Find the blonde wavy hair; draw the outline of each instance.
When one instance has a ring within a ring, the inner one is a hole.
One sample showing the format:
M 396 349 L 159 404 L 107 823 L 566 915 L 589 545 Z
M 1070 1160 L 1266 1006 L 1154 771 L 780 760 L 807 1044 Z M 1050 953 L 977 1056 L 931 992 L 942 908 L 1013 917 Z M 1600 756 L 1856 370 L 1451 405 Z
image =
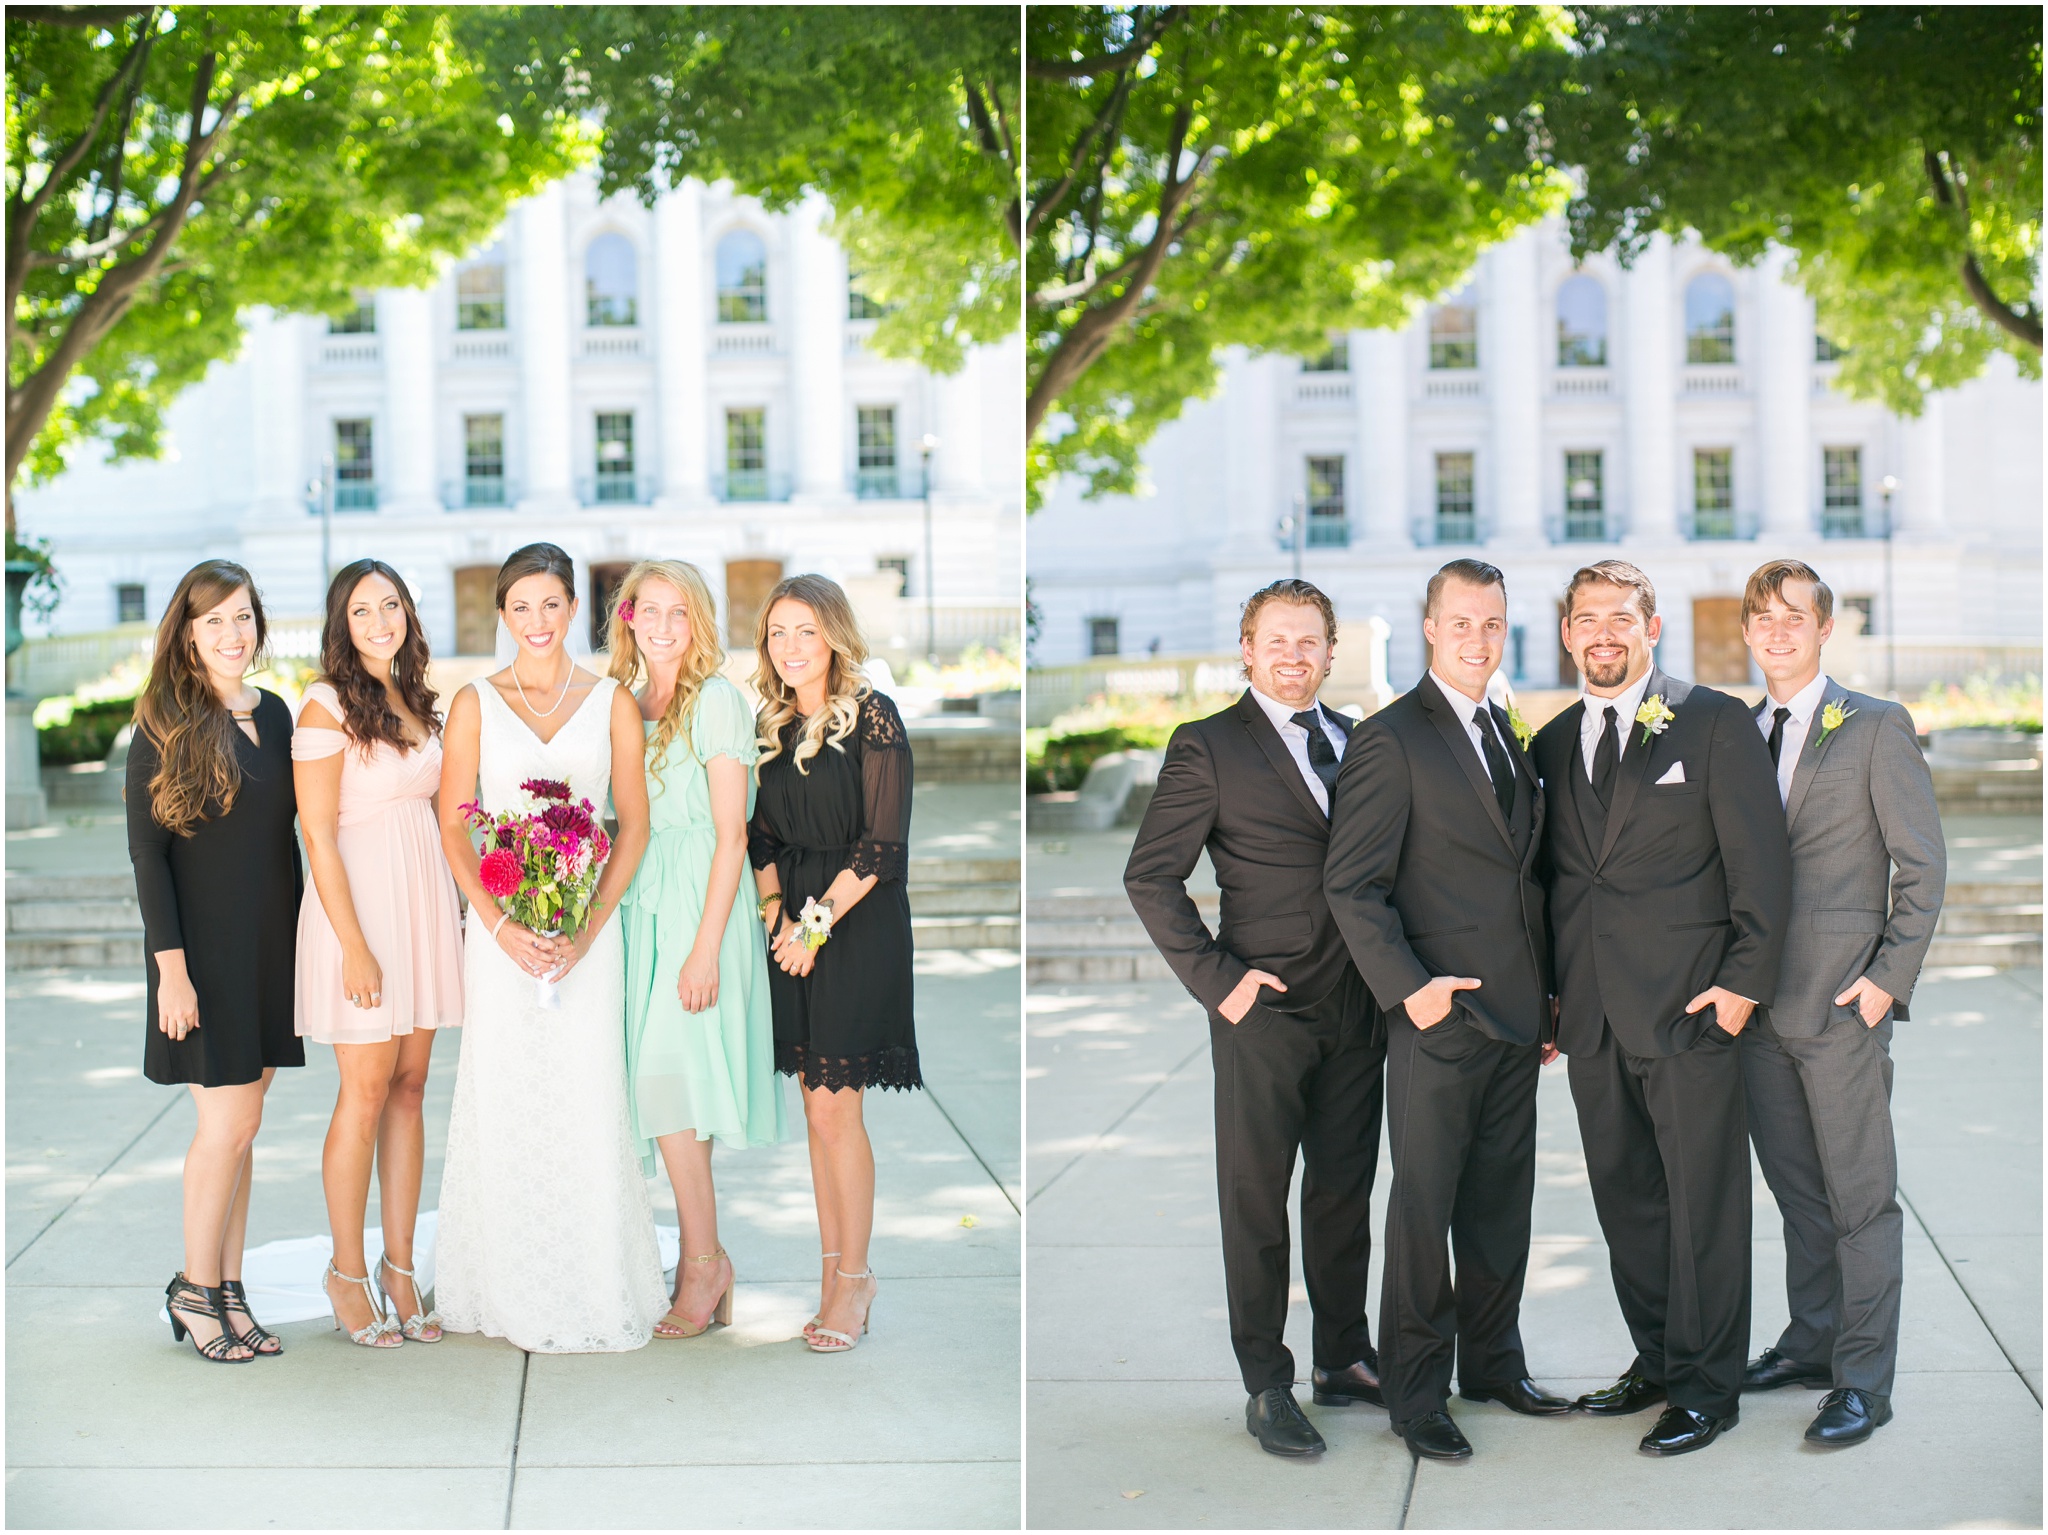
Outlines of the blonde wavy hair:
M 757 666 L 753 681 L 762 703 L 758 724 L 761 768 L 782 750 L 782 730 L 797 715 L 795 692 L 778 674 L 767 649 L 770 618 L 777 604 L 786 599 L 808 605 L 831 652 L 825 707 L 809 719 L 790 756 L 799 773 L 807 775 L 806 762 L 828 744 L 839 751 L 858 723 L 860 703 L 871 690 L 862 668 L 869 654 L 849 601 L 839 584 L 817 574 L 786 577 L 774 587 L 762 605 L 756 625 Z
M 684 652 L 673 695 L 648 744 L 649 764 L 656 772 L 664 765 L 670 745 L 680 736 L 693 761 L 698 760 L 693 734 L 695 711 L 705 683 L 722 669 L 726 656 L 718 636 L 715 602 L 705 577 L 693 564 L 675 560 L 639 560 L 628 571 L 617 590 L 607 622 L 608 674 L 630 691 L 644 671 L 652 676 L 629 624 L 621 615 L 627 606 L 636 602 L 643 586 L 650 581 L 666 582 L 682 594 L 689 612 L 690 640 Z

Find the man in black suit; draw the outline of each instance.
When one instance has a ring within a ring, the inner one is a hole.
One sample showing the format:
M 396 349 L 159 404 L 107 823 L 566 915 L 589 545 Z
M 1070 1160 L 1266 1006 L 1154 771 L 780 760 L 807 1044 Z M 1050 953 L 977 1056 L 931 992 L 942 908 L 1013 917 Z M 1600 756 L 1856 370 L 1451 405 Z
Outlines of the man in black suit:
M 1585 695 L 1539 733 L 1533 754 L 1550 803 L 1544 850 L 1560 1007 L 1558 1045 L 1568 1059 L 1590 1180 L 1619 1300 L 1638 1355 L 1615 1385 L 1579 1399 L 1587 1412 L 1629 1414 L 1662 1400 L 1669 1405 L 1639 1448 L 1662 1456 L 1703 1448 L 1736 1422 L 1750 1326 L 1750 1175 L 1742 1070 L 1735 1042 L 1756 1006 L 1773 1001 L 1789 919 L 1790 854 L 1770 758 L 1748 709 L 1736 698 L 1669 677 L 1651 663 L 1661 626 L 1650 580 L 1630 563 L 1611 559 L 1577 571 L 1568 588 L 1562 636 L 1584 679 Z
M 1370 1245 L 1370 1195 L 1377 1161 L 1386 1045 L 1380 1020 L 1333 919 L 1322 886 L 1330 801 L 1350 723 L 1317 703 L 1336 641 L 1335 615 L 1328 598 L 1308 582 L 1282 579 L 1252 595 L 1241 614 L 1241 655 L 1250 686 L 1233 707 L 1175 730 L 1128 864 L 1124 881 L 1134 908 L 1177 977 L 1208 1013 L 1215 1075 L 1216 1158 L 1231 1336 L 1247 1393 L 1247 1428 L 1271 1454 L 1312 1455 L 1326 1447 L 1293 1398 L 1294 1360 L 1283 1341 L 1289 1290 L 1288 1194 L 1298 1150 L 1302 1159 L 1303 1272 L 1313 1316 L 1313 1399 L 1322 1406 L 1382 1402 L 1365 1306 Z M 1185 885 L 1205 847 L 1222 893 L 1219 930 L 1209 933 Z
M 1461 1395 L 1539 1417 L 1569 1413 L 1574 1403 L 1544 1392 L 1529 1380 L 1519 1329 L 1519 1309 L 1529 1254 L 1538 1071 L 1551 1023 L 1546 899 L 1535 869 L 1546 805 L 1510 714 L 1487 702 L 1487 685 L 1501 661 L 1508 627 L 1504 574 L 1491 564 L 1464 558 L 1444 566 L 1428 584 L 1423 625 L 1432 663 L 1417 687 L 1355 728 L 1335 792 L 1325 886 L 1335 919 L 1386 1020 L 1388 1120 L 1393 1166 L 1383 1265 L 1380 1374 L 1392 1425 L 1418 1457 L 1462 1461 L 1473 1449 L 1445 1410 L 1455 1354 Z M 1455 1284 L 1445 1241 L 1447 1229 L 1457 1258 Z

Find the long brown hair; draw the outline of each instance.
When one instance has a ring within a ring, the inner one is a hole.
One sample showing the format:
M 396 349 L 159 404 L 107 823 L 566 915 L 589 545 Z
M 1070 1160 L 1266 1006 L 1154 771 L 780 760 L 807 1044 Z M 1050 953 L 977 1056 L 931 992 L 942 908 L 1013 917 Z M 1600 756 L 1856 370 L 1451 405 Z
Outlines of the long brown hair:
M 397 571 L 382 560 L 363 558 L 337 571 L 327 594 L 321 653 L 321 679 L 333 686 L 341 703 L 345 733 L 366 754 L 375 742 L 385 741 L 403 752 L 413 749 L 397 713 L 391 708 L 385 686 L 367 668 L 349 633 L 348 610 L 357 587 L 371 575 L 383 577 L 397 590 L 407 634 L 390 662 L 391 679 L 408 709 L 433 738 L 441 729 L 436 692 L 426 684 L 430 650 L 408 587 Z
M 718 638 L 715 603 L 703 574 L 694 566 L 678 560 L 640 560 L 631 567 L 618 588 L 608 620 L 609 674 L 630 691 L 645 664 L 628 621 L 624 617 L 647 580 L 658 580 L 676 587 L 689 610 L 690 642 L 683 655 L 672 697 L 648 745 L 648 763 L 657 773 L 665 763 L 668 749 L 680 732 L 695 761 L 694 712 L 704 684 L 721 669 L 726 657 Z
M 204 670 L 189 630 L 191 622 L 245 588 L 256 625 L 256 650 L 249 660 L 252 668 L 260 663 L 267 644 L 267 620 L 254 582 L 242 565 L 226 560 L 207 560 L 192 568 L 180 581 L 166 607 L 156 633 L 149 676 L 137 703 L 135 722 L 159 751 L 160 764 L 149 785 L 152 816 L 173 835 L 190 836 L 196 823 L 231 811 L 243 779 L 232 738 L 239 731 Z
M 760 609 L 756 627 L 757 667 L 753 683 L 763 703 L 758 725 L 761 767 L 782 751 L 782 729 L 797 716 L 795 691 L 776 671 L 767 648 L 770 616 L 778 602 L 789 598 L 811 608 L 830 653 L 825 706 L 809 719 L 790 756 L 799 773 L 807 775 L 806 763 L 826 744 L 843 751 L 843 741 L 857 726 L 861 701 L 872 689 L 862 669 L 869 654 L 851 605 L 840 585 L 818 574 L 788 576 L 775 586 Z

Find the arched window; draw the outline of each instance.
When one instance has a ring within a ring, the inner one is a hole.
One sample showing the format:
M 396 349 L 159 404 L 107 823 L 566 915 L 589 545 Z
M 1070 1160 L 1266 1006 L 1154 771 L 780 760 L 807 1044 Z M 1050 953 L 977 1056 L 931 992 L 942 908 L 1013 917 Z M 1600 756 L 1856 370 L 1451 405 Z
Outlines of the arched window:
M 720 322 L 761 323 L 766 322 L 766 250 L 760 238 L 749 230 L 735 230 L 720 241 L 716 251 L 717 314 Z
M 1429 318 L 1430 368 L 1434 370 L 1469 370 L 1478 368 L 1477 302 L 1470 284 L 1432 309 Z
M 1579 273 L 1566 281 L 1557 291 L 1557 366 L 1561 368 L 1602 367 L 1607 366 L 1607 307 L 1604 286 L 1593 276 Z
M 1724 275 L 1710 272 L 1695 278 L 1687 287 L 1685 296 L 1686 360 L 1688 364 L 1729 364 L 1735 361 L 1734 334 L 1734 298 L 1732 286 Z
M 621 234 L 607 233 L 592 241 L 586 252 L 587 323 L 591 327 L 634 326 L 637 322 L 637 263 L 632 243 Z

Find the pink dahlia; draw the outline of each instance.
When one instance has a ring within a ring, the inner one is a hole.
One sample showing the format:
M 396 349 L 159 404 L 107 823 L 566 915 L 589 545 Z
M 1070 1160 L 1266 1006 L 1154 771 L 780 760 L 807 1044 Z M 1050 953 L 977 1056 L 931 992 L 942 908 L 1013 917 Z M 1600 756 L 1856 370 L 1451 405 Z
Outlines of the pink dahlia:
M 516 894 L 521 881 L 522 873 L 520 859 L 509 850 L 498 849 L 484 856 L 480 863 L 479 876 L 484 887 L 494 898 L 504 899 Z

